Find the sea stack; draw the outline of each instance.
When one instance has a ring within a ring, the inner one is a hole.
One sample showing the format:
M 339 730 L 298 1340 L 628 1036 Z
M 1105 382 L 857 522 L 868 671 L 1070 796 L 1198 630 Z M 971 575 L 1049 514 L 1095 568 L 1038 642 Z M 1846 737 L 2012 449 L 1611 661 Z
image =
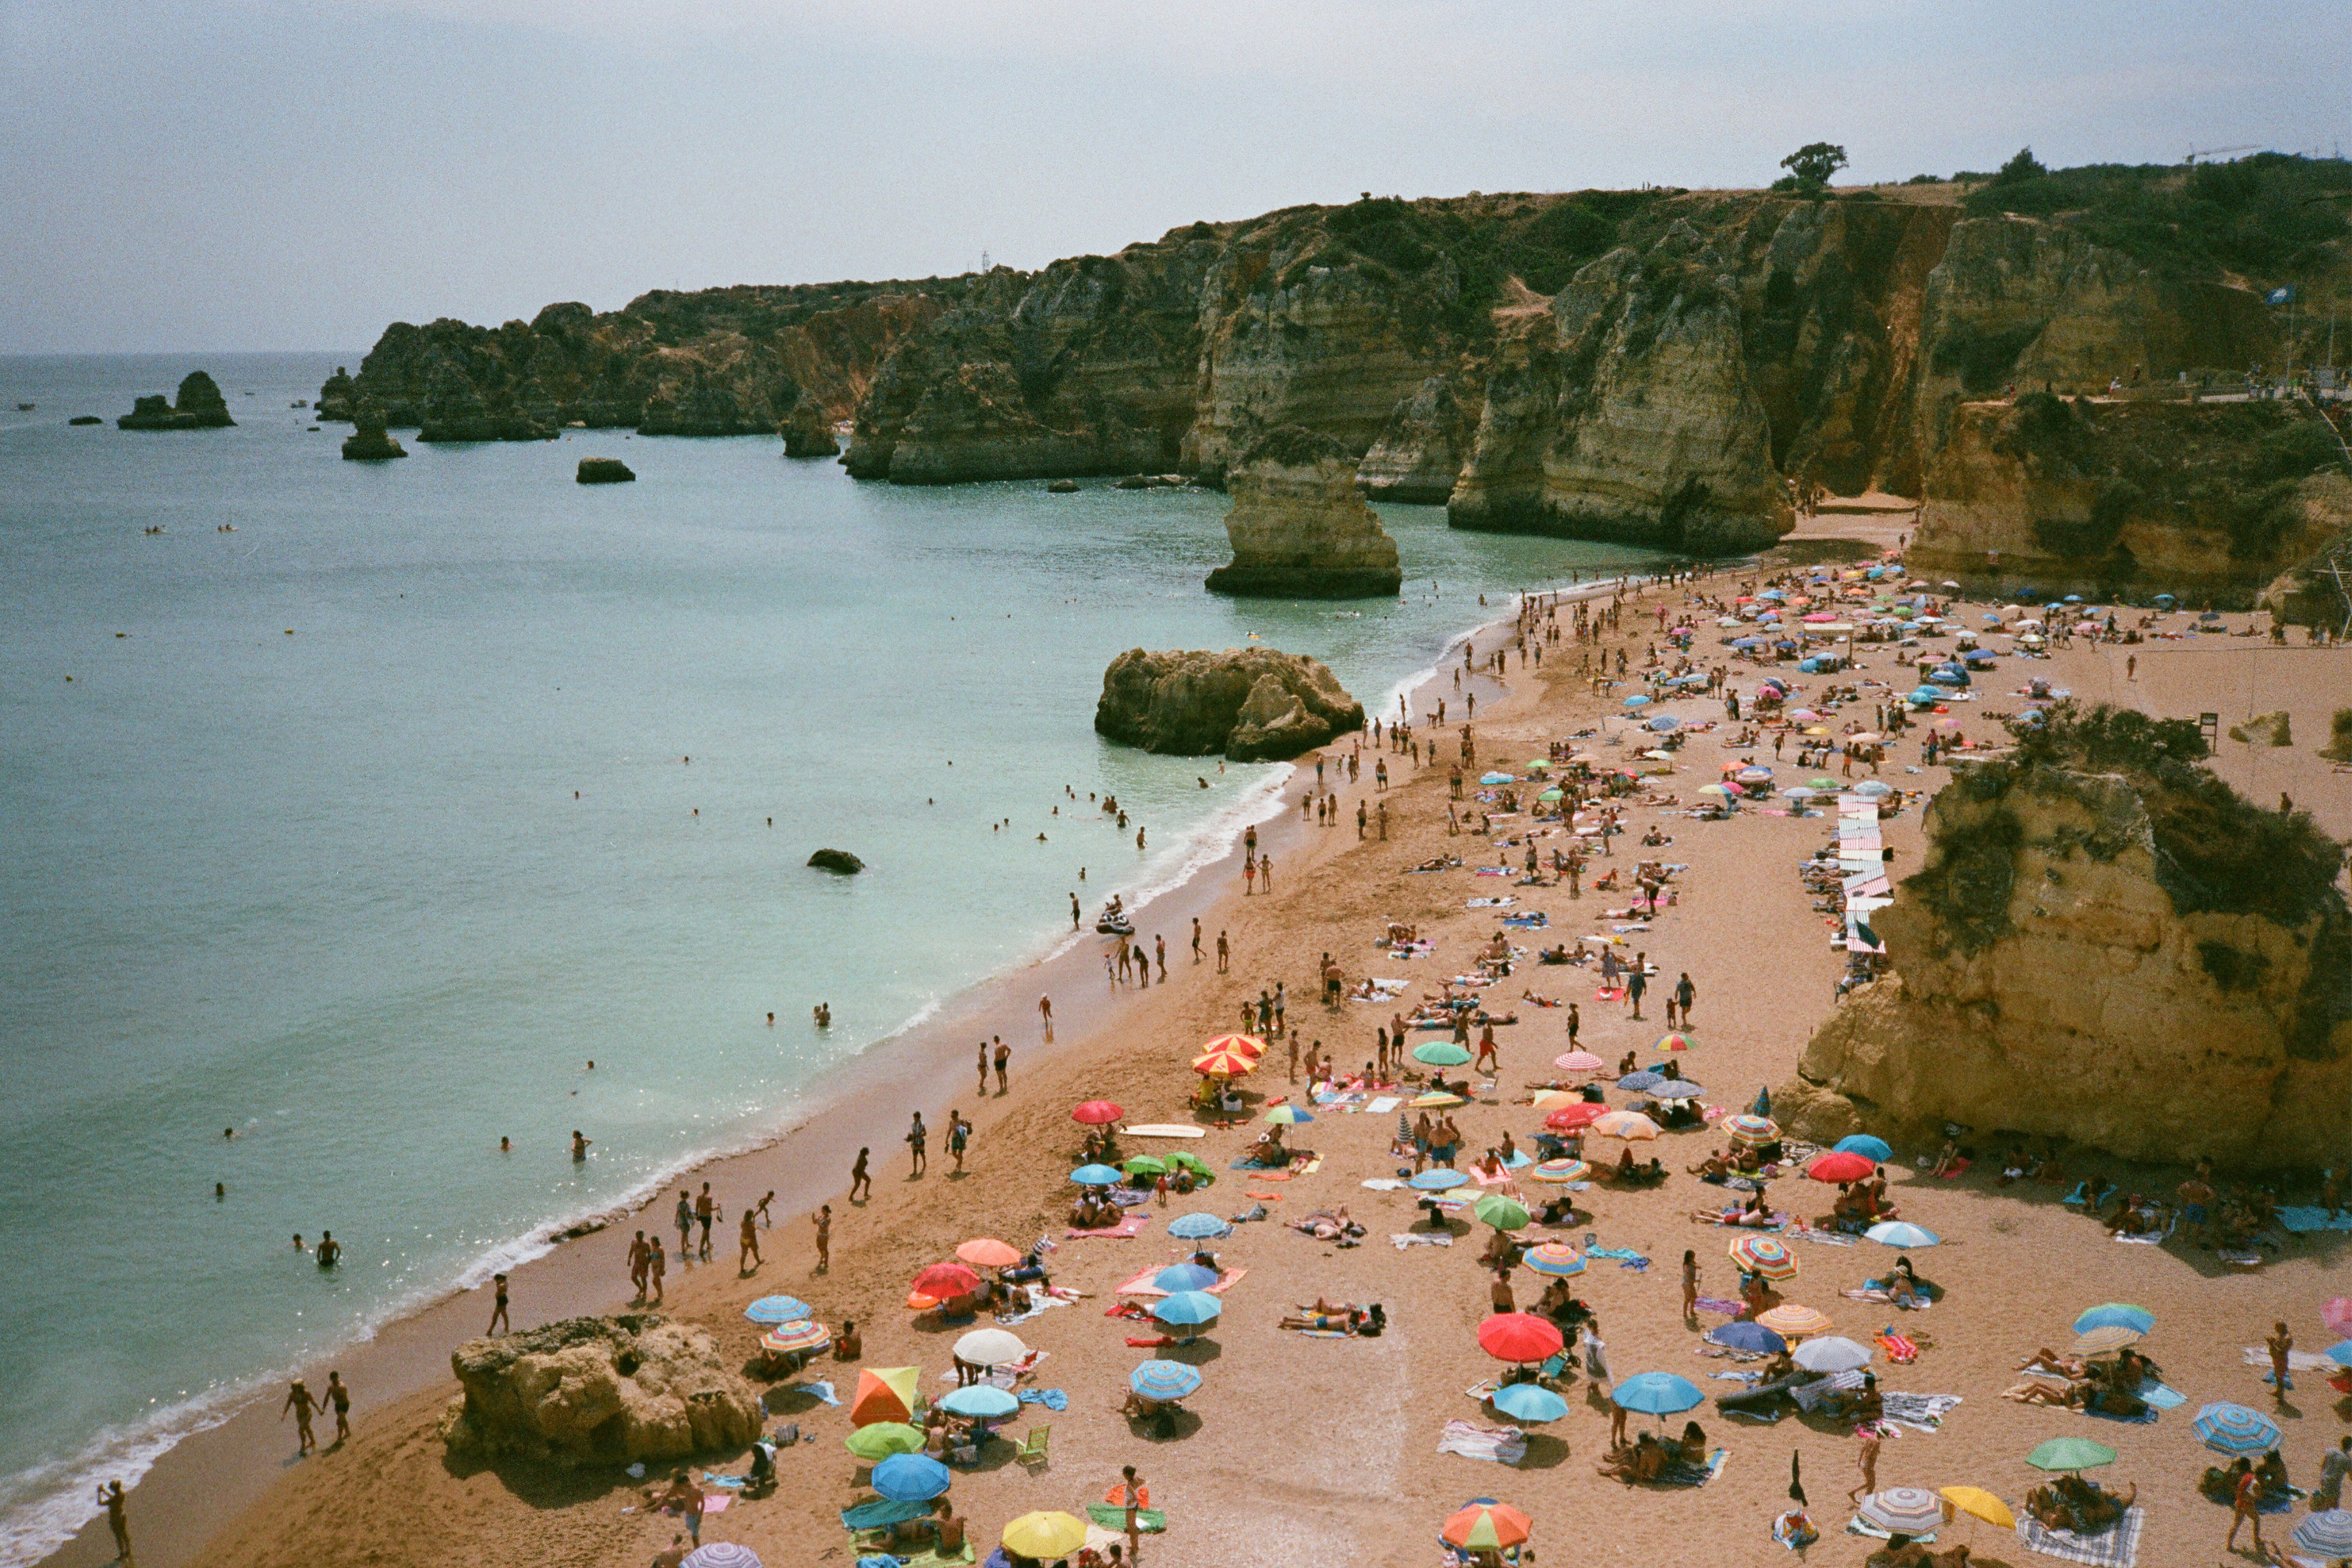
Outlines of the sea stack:
M 404 447 L 388 434 L 385 418 L 382 411 L 372 406 L 363 406 L 355 415 L 355 432 L 341 444 L 341 457 L 347 460 L 387 460 L 407 457 Z
M 634 473 L 621 459 L 601 457 L 588 457 L 581 459 L 576 472 L 576 482 L 582 485 L 628 482 L 636 479 Z
M 786 458 L 813 458 L 837 456 L 841 449 L 831 422 L 821 406 L 804 395 L 785 417 L 782 428 Z
M 1181 755 L 1223 754 L 1230 761 L 1287 760 L 1365 726 L 1365 711 L 1319 660 L 1255 647 L 1221 652 L 1129 650 L 1117 657 L 1106 670 L 1094 728 L 1108 738 L 1153 752 Z
M 1210 574 L 1205 584 L 1212 592 L 1244 596 L 1339 598 L 1393 596 L 1402 584 L 1397 547 L 1356 490 L 1356 458 L 1347 447 L 1333 437 L 1295 425 L 1274 427 L 1253 442 L 1225 478 L 1234 503 L 1224 521 L 1235 559 Z
M 235 426 L 223 395 L 209 374 L 200 370 L 191 373 L 180 384 L 175 402 L 168 403 L 161 394 L 137 397 L 132 413 L 117 418 L 118 428 L 128 430 L 171 430 Z

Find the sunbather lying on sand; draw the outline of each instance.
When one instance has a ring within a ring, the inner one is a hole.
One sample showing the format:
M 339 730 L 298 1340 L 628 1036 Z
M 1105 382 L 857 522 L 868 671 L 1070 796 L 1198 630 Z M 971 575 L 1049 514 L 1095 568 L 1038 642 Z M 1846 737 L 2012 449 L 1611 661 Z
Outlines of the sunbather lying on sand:
M 1321 1240 L 1335 1240 L 1344 1237 L 1361 1237 L 1365 1233 L 1364 1226 L 1349 1218 L 1346 1206 L 1342 1205 L 1336 1211 L 1318 1211 L 1288 1223 L 1289 1227 Z

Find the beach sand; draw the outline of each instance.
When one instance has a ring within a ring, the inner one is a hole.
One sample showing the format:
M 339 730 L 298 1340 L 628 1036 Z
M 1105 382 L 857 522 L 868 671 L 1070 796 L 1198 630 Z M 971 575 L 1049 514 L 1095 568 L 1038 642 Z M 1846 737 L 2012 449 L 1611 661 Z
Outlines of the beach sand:
M 1176 1436 L 1156 1441 L 1118 1414 L 1136 1325 L 1103 1315 L 1120 1280 L 1181 1255 L 1158 1218 L 1136 1240 L 1061 1240 L 1052 1277 L 1091 1296 L 1014 1329 L 1049 1356 L 1026 1385 L 1066 1391 L 1066 1410 L 1028 1406 L 1009 1431 L 1051 1423 L 1051 1464 L 1031 1471 L 999 1444 L 952 1491 L 984 1554 L 1006 1519 L 1034 1509 L 1081 1510 L 1133 1463 L 1171 1526 L 1143 1548 L 1150 1562 L 1431 1563 L 1443 1517 L 1477 1495 L 1525 1509 L 1547 1561 L 1778 1563 L 1769 1534 L 1798 1455 L 1822 1540 L 1806 1561 L 1859 1564 L 1876 1543 L 1842 1534 L 1857 1446 L 1847 1426 L 1814 1417 L 1760 1426 L 1723 1417 L 1697 1331 L 1679 1317 L 1679 1257 L 1697 1250 L 1703 1296 L 1735 1293 L 1726 1232 L 1686 1217 L 1721 1194 L 1681 1173 L 1720 1140 L 1695 1131 L 1636 1148 L 1676 1173 L 1660 1191 L 1580 1194 L 1595 1216 L 1560 1234 L 1646 1255 L 1645 1272 L 1599 1260 L 1574 1282 L 1597 1312 L 1615 1373 L 1676 1372 L 1710 1394 L 1695 1416 L 1729 1458 L 1708 1487 L 1634 1496 L 1590 1468 L 1605 1448 L 1607 1413 L 1581 1382 L 1517 1469 L 1436 1451 L 1445 1421 L 1499 1422 L 1463 1390 L 1501 1370 L 1475 1342 L 1488 1300 L 1476 1226 L 1449 1248 L 1391 1246 L 1418 1217 L 1411 1195 L 1360 1185 L 1395 1173 L 1393 1115 L 1320 1113 L 1290 1140 L 1323 1155 L 1316 1173 L 1273 1184 L 1225 1169 L 1259 1130 L 1249 1121 L 1191 1142 L 1220 1176 L 1191 1206 L 1232 1215 L 1267 1192 L 1273 1217 L 1215 1245 L 1225 1263 L 1250 1270 L 1195 1360 L 1206 1378 Z M 671 1275 L 668 1310 L 712 1329 L 730 1358 L 754 1353 L 744 1303 L 785 1289 L 862 1325 L 867 1365 L 919 1364 L 935 1393 L 955 1333 L 905 1310 L 906 1280 L 970 1237 L 1062 1237 L 1080 1099 L 1116 1099 L 1132 1122 L 1188 1121 L 1189 1056 L 1277 977 L 1290 983 L 1294 1029 L 1359 1062 L 1391 1006 L 1315 1002 L 1317 958 L 1433 989 L 1496 929 L 1467 899 L 1510 891 L 1553 923 L 1513 938 L 1530 949 L 1603 930 L 1611 898 L 1474 877 L 1486 841 L 1446 835 L 1444 773 L 1367 747 L 1360 787 L 1339 787 L 1343 825 L 1319 829 L 1299 816 L 1306 769 L 1262 837 L 1278 868 L 1275 893 L 1242 898 L 1237 865 L 1214 868 L 1142 921 L 1170 937 L 1170 983 L 1140 991 L 1108 987 L 1091 940 L 1045 976 L 1023 973 L 971 999 L 940 1034 L 996 1032 L 1018 1043 L 1010 1096 L 973 1101 L 969 1045 L 919 1094 L 874 1069 L 878 1106 L 852 1105 L 768 1150 L 700 1172 L 730 1205 L 779 1190 L 764 1268 L 739 1279 L 731 1261 Z M 1879 1368 L 1885 1389 L 1964 1396 L 1939 1433 L 1902 1430 L 1879 1458 L 1879 1485 L 1982 1486 L 2015 1502 L 2042 1479 L 2022 1457 L 2050 1436 L 2094 1436 L 2120 1456 L 2099 1479 L 2136 1484 L 2147 1514 L 2141 1563 L 2218 1560 L 2230 1513 L 2197 1496 L 2196 1405 L 2225 1398 L 2275 1411 L 2294 1479 L 2305 1486 L 2347 1418 L 2315 1373 L 2278 1406 L 2239 1354 L 2284 1317 L 2307 1351 L 2328 1344 L 2316 1308 L 2339 1289 L 2340 1243 L 2306 1237 L 2257 1274 L 2233 1274 L 2194 1248 L 2118 1244 L 2043 1183 L 1996 1187 L 1988 1159 L 1958 1182 L 1931 1181 L 1902 1146 L 1889 1170 L 1903 1215 L 1945 1237 L 1916 1263 L 1949 1294 L 1925 1314 L 1843 1297 L 1894 1258 L 1885 1247 L 1791 1242 L 1803 1272 L 1782 1289 L 1861 1341 L 1888 1323 L 1934 1342 L 1910 1368 Z M 344 1365 L 363 1397 L 352 1445 L 296 1462 L 291 1431 L 258 1411 L 175 1450 L 131 1498 L 141 1562 L 266 1568 L 310 1563 L 642 1564 L 672 1536 L 616 1474 L 452 1466 L 433 1430 L 456 1385 L 425 1371 L 487 1319 L 487 1300 L 462 1299 L 404 1323 Z M 1635 807 L 1612 863 L 1630 868 L 1640 830 L 1655 819 L 1674 837 L 1682 900 L 1634 940 L 1670 979 L 1686 970 L 1700 988 L 1685 1071 L 1730 1110 L 1788 1078 L 1844 965 L 1794 876 L 1832 823 L 1759 813 L 1708 824 Z M 2123 649 L 2072 650 L 2045 664 L 2004 661 L 1994 689 L 2042 673 L 2089 698 L 2114 694 L 2164 714 L 2292 712 L 2298 747 L 2263 754 L 2224 740 L 2219 767 L 2259 801 L 2284 787 L 2339 836 L 2352 830 L 2352 787 L 2311 753 L 2352 679 L 2352 655 L 2201 639 L 2141 647 L 2137 681 L 2122 680 Z M 2142 1426 L 2001 1401 L 2015 1363 L 2104 1300 L 2140 1302 L 2158 1319 L 2146 1348 L 2189 1403 Z M 782 1458 L 779 1493 L 711 1518 L 704 1539 L 744 1541 L 772 1564 L 855 1560 L 836 1512 L 855 1500 L 847 1410 L 798 1400 L 781 1412 L 817 1436 Z M 1620 696 L 1591 693 L 1565 640 L 1480 696 L 1480 760 L 1539 756 L 1547 741 L 1612 723 Z M 517 1322 L 622 1305 L 627 1232 L 665 1223 L 660 1204 L 635 1222 L 573 1243 L 517 1276 Z M 1567 1047 L 1562 1013 L 1527 1006 L 1501 1038 L 1499 1087 L 1456 1111 L 1473 1156 L 1507 1129 L 1527 1142 L 1541 1117 L 1513 1103 Z M 1583 1047 L 1612 1061 L 1662 1032 L 1655 989 L 1641 1023 L 1592 996 L 1593 973 L 1528 963 L 1504 984 L 1580 1003 Z M 910 1182 L 896 1131 L 917 1104 L 934 1125 L 956 1104 L 979 1124 L 962 1179 L 937 1148 L 929 1177 Z M 1390 1331 L 1379 1340 L 1310 1340 L 1277 1330 L 1276 1319 L 1316 1295 L 1385 1304 Z M 1368 1229 L 1364 1246 L 1343 1251 L 1281 1226 L 1284 1216 L 1342 1203 Z M 1234 945 L 1232 973 L 1190 963 L 1187 899 Z M 1975 1545 L 1978 1561 L 2033 1561 L 2015 1537 L 1965 1518 L 1942 1537 Z M 1669 785 L 1686 801 L 1733 753 L 1695 736 Z M 1436 937 L 1437 955 L 1398 963 L 1371 945 L 1389 917 Z M 873 1204 L 844 1204 L 847 1154 L 861 1138 L 876 1148 Z M 2142 1190 L 2168 1189 L 2181 1176 L 2076 1157 L 2066 1184 L 2095 1166 Z M 1886 826 L 1898 877 L 1919 863 L 1916 803 Z M 833 1270 L 814 1276 L 806 1211 L 834 1203 Z M 1906 790 L 1940 784 L 1906 742 L 1884 776 Z M 1356 800 L 1390 802 L 1390 840 L 1357 841 Z M 1811 1215 L 1827 1210 L 1827 1190 L 1785 1181 L 1774 1199 Z M 1060 1043 L 1036 1048 L 1037 991 L 1054 993 Z M 96 1525 L 54 1562 L 108 1562 Z M 1276 1045 L 1250 1090 L 1289 1095 Z M 1460 855 L 1463 870 L 1409 876 L 1405 868 L 1439 852 Z M 1641 650 L 1650 599 L 1627 604 L 1625 642 Z M 1864 676 L 1893 679 L 1890 650 L 1864 648 Z M 849 1393 L 856 1369 L 827 1361 L 813 1371 Z M 1370 763 L 1385 754 L 1398 786 L 1376 797 Z M 1517 1273 L 1523 1304 L 1543 1282 Z

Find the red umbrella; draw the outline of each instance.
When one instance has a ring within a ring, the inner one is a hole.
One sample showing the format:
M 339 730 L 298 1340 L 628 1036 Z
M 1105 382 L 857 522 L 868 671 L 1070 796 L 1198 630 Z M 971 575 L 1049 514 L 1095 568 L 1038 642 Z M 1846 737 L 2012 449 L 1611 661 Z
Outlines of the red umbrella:
M 929 1266 L 915 1277 L 910 1287 L 912 1292 L 940 1300 L 969 1293 L 978 1287 L 981 1279 L 975 1271 L 962 1263 L 942 1263 Z
M 1553 1131 L 1567 1131 L 1586 1127 L 1611 1109 L 1604 1103 L 1580 1102 L 1553 1110 L 1546 1116 L 1546 1126 Z
M 2352 1334 L 2352 1298 L 2337 1297 L 2326 1303 L 2321 1310 L 2320 1318 L 2327 1327 L 2340 1335 Z
M 1073 1119 L 1081 1123 L 1092 1125 L 1107 1125 L 1119 1121 L 1123 1117 L 1123 1110 L 1115 1103 L 1106 1100 L 1089 1100 L 1076 1107 L 1072 1113 Z
M 1517 1363 L 1542 1362 L 1565 1348 L 1561 1331 L 1549 1320 L 1526 1312 L 1494 1313 L 1482 1321 L 1477 1331 L 1478 1343 L 1486 1353 L 1499 1360 Z
M 1868 1178 L 1875 1169 L 1875 1163 L 1861 1153 L 1834 1152 L 1816 1158 L 1807 1169 L 1807 1174 L 1813 1179 L 1826 1183 L 1847 1183 Z

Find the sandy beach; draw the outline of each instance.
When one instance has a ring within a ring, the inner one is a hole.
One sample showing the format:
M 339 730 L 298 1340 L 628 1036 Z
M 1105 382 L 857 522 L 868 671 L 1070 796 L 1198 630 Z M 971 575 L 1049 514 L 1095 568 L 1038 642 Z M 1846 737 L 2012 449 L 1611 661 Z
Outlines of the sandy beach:
M 1625 897 L 1475 876 L 1498 858 L 1476 834 L 1448 835 L 1445 771 L 1364 744 L 1363 776 L 1329 827 L 1299 811 L 1313 769 L 1297 773 L 1260 839 L 1278 868 L 1275 891 L 1244 896 L 1237 857 L 1148 907 L 1139 931 L 1168 938 L 1168 980 L 1141 990 L 1106 984 L 1097 941 L 982 989 L 845 1078 L 835 1109 L 769 1148 L 703 1169 L 730 1214 L 775 1191 L 763 1266 L 741 1277 L 731 1258 L 671 1274 L 667 1310 L 712 1330 L 732 1361 L 757 1353 L 745 1303 L 781 1289 L 864 1330 L 866 1365 L 919 1365 L 936 1394 L 957 1332 L 906 1310 L 907 1280 L 969 1237 L 1054 1238 L 1053 1281 L 1088 1294 L 1014 1331 L 1047 1356 L 1024 1386 L 1064 1391 L 1066 1409 L 1027 1407 L 1010 1431 L 1051 1423 L 1051 1463 L 1026 1468 L 1000 1442 L 953 1485 L 983 1555 L 1006 1520 L 1034 1509 L 1082 1510 L 1134 1464 L 1169 1522 L 1143 1549 L 1153 1563 L 1431 1563 L 1439 1521 L 1471 1497 L 1496 1497 L 1528 1512 L 1547 1561 L 1775 1563 L 1769 1526 L 1788 1502 L 1793 1455 L 1822 1537 L 1804 1561 L 1859 1564 L 1879 1542 L 1843 1533 L 1858 1448 L 1850 1425 L 1819 1416 L 1747 1424 L 1717 1410 L 1718 1360 L 1679 1311 L 1679 1258 L 1696 1250 L 1704 1298 L 1736 1294 L 1726 1231 L 1689 1218 L 1721 1194 L 1682 1172 L 1721 1139 L 1696 1130 L 1637 1147 L 1675 1173 L 1656 1190 L 1590 1189 L 1559 1238 L 1647 1258 L 1595 1260 L 1573 1284 L 1597 1314 L 1614 1374 L 1678 1373 L 1711 1396 L 1693 1412 L 1726 1460 L 1704 1489 L 1633 1489 L 1594 1473 L 1610 1426 L 1599 1392 L 1578 1379 L 1566 1418 L 1535 1427 L 1516 1468 L 1438 1451 L 1447 1421 L 1500 1424 L 1466 1389 L 1502 1370 L 1475 1342 L 1491 1277 L 1476 1264 L 1484 1227 L 1458 1226 L 1451 1247 L 1391 1245 L 1420 1220 L 1412 1193 L 1364 1186 L 1396 1174 L 1395 1114 L 1322 1108 L 1290 1140 L 1321 1163 L 1280 1182 L 1228 1168 L 1259 1131 L 1254 1117 L 1192 1142 L 1219 1179 L 1127 1240 L 1065 1237 L 1079 1100 L 1113 1099 L 1130 1122 L 1191 1122 L 1189 1057 L 1264 987 L 1287 983 L 1292 1029 L 1353 1064 L 1395 1005 L 1314 1000 L 1318 959 L 1431 991 L 1496 934 L 1495 912 L 1468 901 L 1507 891 L 1551 923 L 1512 938 L 1528 949 L 1607 931 Z M 1904 1217 L 1944 1237 L 1916 1261 L 1947 1293 L 1922 1314 L 1844 1297 L 1893 1259 L 1882 1247 L 1791 1241 L 1801 1272 L 1782 1289 L 1862 1341 L 1892 1323 L 1926 1347 L 1912 1366 L 1878 1368 L 1885 1389 L 1961 1397 L 1937 1432 L 1901 1427 L 1878 1458 L 1879 1486 L 1979 1486 L 2016 1503 L 2042 1479 L 2022 1457 L 2050 1436 L 2090 1436 L 2119 1454 L 2099 1479 L 2138 1488 L 2144 1564 L 2217 1561 L 2231 1513 L 2197 1495 L 2196 1405 L 2232 1399 L 2273 1413 L 2294 1482 L 2307 1488 L 2350 1412 L 2313 1372 L 2279 1403 L 2240 1354 L 2284 1318 L 2308 1351 L 2328 1344 L 2316 1309 L 2340 1288 L 2341 1243 L 2304 1236 L 2256 1273 L 2231 1273 L 2189 1245 L 2126 1245 L 2059 1198 L 2095 1162 L 2076 1160 L 2063 1182 L 1997 1185 L 1990 1159 L 1954 1182 L 1919 1168 L 1934 1150 L 1898 1145 L 1888 1171 Z M 291 1428 L 257 1405 L 171 1453 L 131 1495 L 139 1561 L 153 1565 L 523 1562 L 619 1568 L 649 1560 L 674 1533 L 617 1473 L 451 1464 L 435 1428 L 454 1393 L 446 1355 L 488 1320 L 487 1296 L 450 1300 L 337 1362 L 359 1394 L 351 1444 L 298 1461 Z M 1678 901 L 1628 942 L 1699 989 L 1684 1069 L 1728 1111 L 1787 1079 L 1845 967 L 1795 870 L 1830 835 L 1830 817 L 1748 810 L 1720 823 L 1681 815 L 1733 751 L 1694 734 L 1661 785 L 1681 806 L 1632 805 L 1625 835 L 1587 876 L 1631 864 L 1644 828 L 1670 835 Z M 2352 835 L 2352 779 L 2314 754 L 2352 680 L 2352 653 L 2207 637 L 2131 648 L 2078 647 L 1986 679 L 1985 707 L 2032 673 L 2085 698 L 2230 724 L 2283 708 L 2298 743 L 2275 750 L 2221 741 L 2216 770 L 2259 803 L 2284 791 L 2337 837 Z M 1120 1281 L 1183 1255 L 1164 1220 L 1190 1206 L 1232 1216 L 1261 1202 L 1270 1215 L 1216 1245 L 1223 1264 L 1249 1270 L 1195 1361 L 1205 1379 L 1173 1437 L 1157 1438 L 1118 1413 L 1139 1326 L 1104 1314 Z M 2075 1313 L 2109 1300 L 2143 1304 L 2158 1320 L 2145 1347 L 2188 1404 L 2138 1426 L 2003 1401 L 2018 1360 L 2065 1341 Z M 778 1493 L 712 1517 L 703 1539 L 743 1541 L 772 1563 L 856 1560 L 838 1510 L 857 1500 L 847 1411 L 800 1395 L 770 1405 L 816 1438 L 783 1457 Z M 1614 738 L 1622 693 L 1592 692 L 1566 638 L 1497 682 L 1475 677 L 1480 764 L 1533 757 L 1572 735 Z M 624 1306 L 629 1232 L 663 1223 L 656 1211 L 568 1244 L 516 1274 L 516 1326 Z M 1507 1131 L 1527 1144 L 1542 1117 L 1519 1102 L 1568 1047 L 1563 1012 L 1520 1002 L 1493 1085 L 1454 1113 L 1467 1136 L 1463 1165 Z M 1662 984 L 1639 1019 L 1594 995 L 1591 972 L 1526 963 L 1489 999 L 1531 991 L 1580 1005 L 1582 1047 L 1612 1061 L 1660 1035 Z M 1276 1324 L 1316 1297 L 1384 1304 L 1389 1328 L 1379 1339 L 1305 1339 Z M 955 1108 L 977 1125 L 962 1176 L 941 1153 L 914 1180 L 898 1138 L 912 1110 L 938 1127 Z M 1016 1046 L 1009 1093 L 973 1093 L 971 1041 L 995 1033 Z M 1345 1250 L 1286 1227 L 1285 1219 L 1342 1204 L 1366 1229 L 1363 1246 Z M 1938 1543 L 1969 1542 L 1978 1563 L 2036 1561 L 2017 1538 L 1964 1517 Z M 1918 865 L 1920 804 L 1908 800 L 1885 826 L 1897 877 Z M 1629 597 L 1612 649 L 1652 642 L 1662 587 Z M 1402 963 L 1373 945 L 1391 919 L 1417 924 L 1436 952 Z M 1246 1085 L 1252 1109 L 1307 1089 L 1285 1079 L 1279 1044 Z M 1940 785 L 1906 740 L 1882 775 L 1906 793 Z M 1233 942 L 1230 974 L 1190 955 L 1192 916 Z M 835 1205 L 831 1271 L 814 1274 L 808 1213 Z M 76 1567 L 113 1558 L 97 1523 L 50 1561 Z M 2095 1161 L 2127 1188 L 2171 1188 L 2182 1173 Z M 874 1200 L 843 1199 L 857 1146 L 874 1148 Z M 1828 1190 L 1787 1181 L 1773 1195 L 1810 1217 L 1828 1210 Z M 1860 676 L 1906 686 L 1889 649 L 1864 647 Z M 1387 803 L 1390 837 L 1358 838 L 1357 801 Z M 1037 994 L 1053 995 L 1057 1040 L 1038 1038 Z M 854 1387 L 856 1368 L 824 1360 L 810 1373 Z M 1459 870 L 1411 872 L 1436 855 L 1459 856 Z M 1717 702 L 1692 699 L 1671 710 L 1713 719 Z M 1449 671 L 1432 692 L 1459 710 Z M 1543 1281 L 1515 1276 L 1523 1306 Z M 1375 759 L 1396 782 L 1373 792 Z

